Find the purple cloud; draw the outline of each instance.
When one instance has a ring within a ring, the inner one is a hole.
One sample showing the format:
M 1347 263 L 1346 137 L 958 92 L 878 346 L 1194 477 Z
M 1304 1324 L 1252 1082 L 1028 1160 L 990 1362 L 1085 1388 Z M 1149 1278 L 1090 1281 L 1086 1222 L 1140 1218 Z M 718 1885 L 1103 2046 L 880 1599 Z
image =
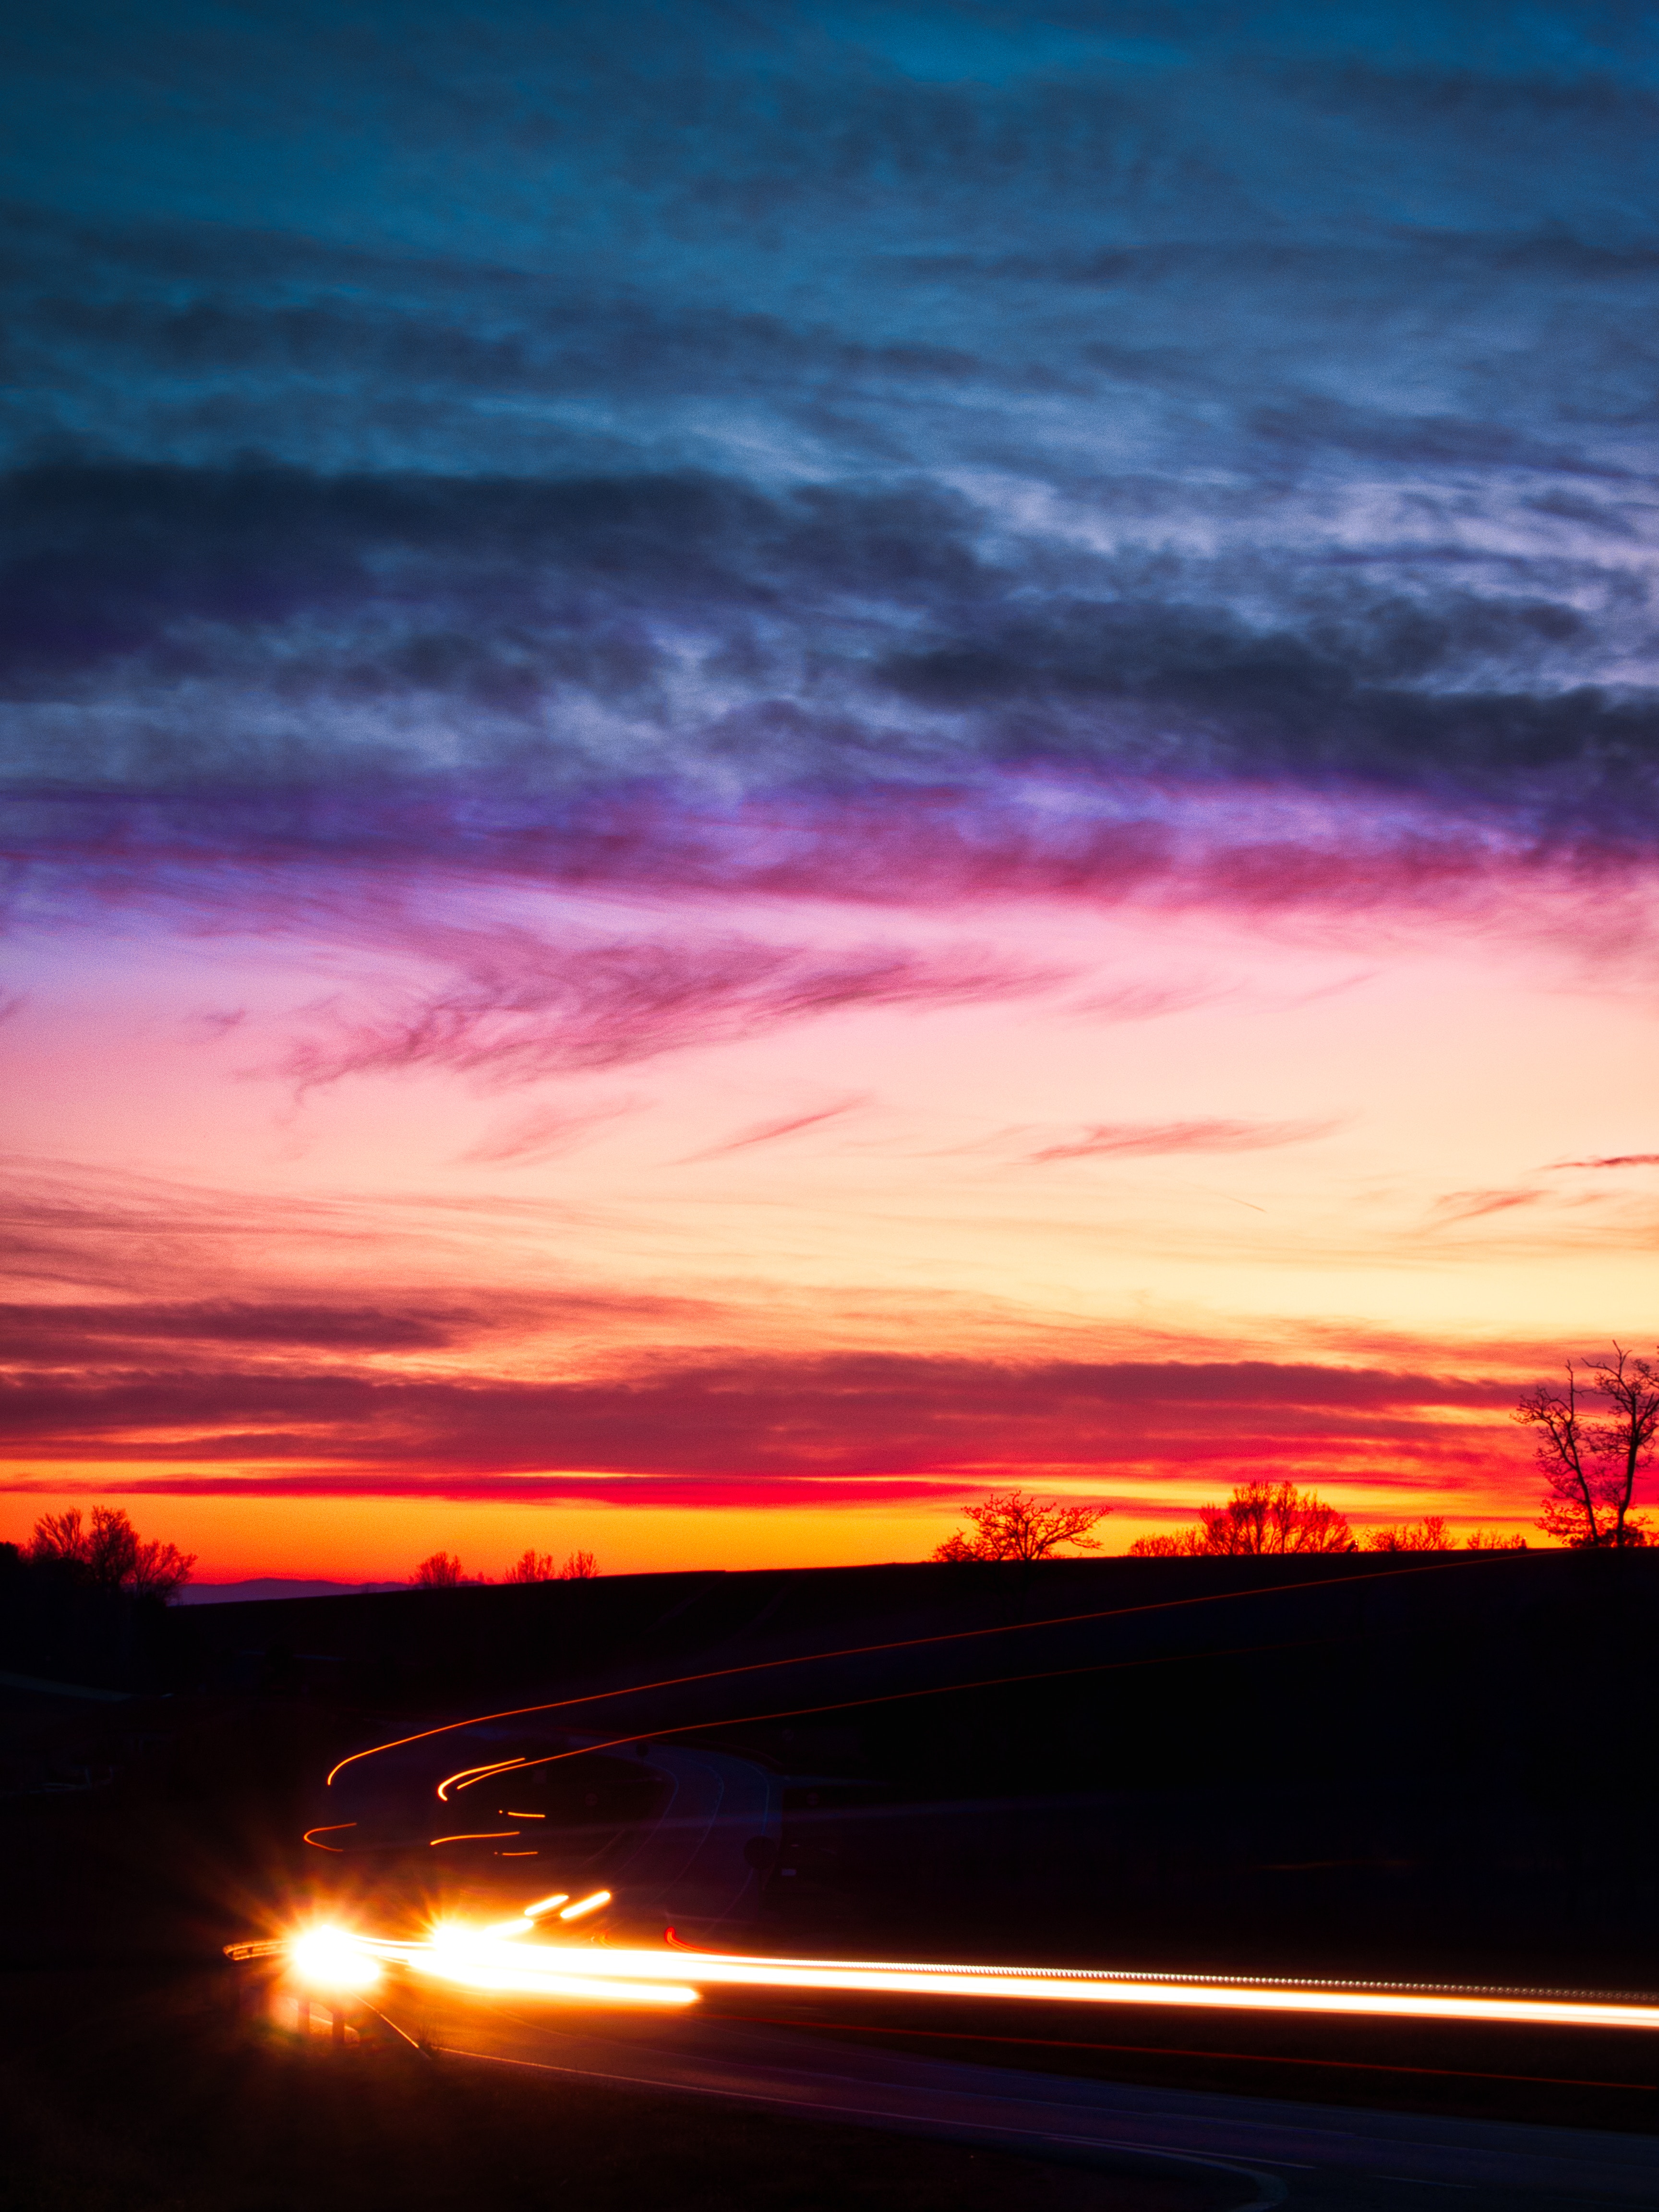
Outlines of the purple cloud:
M 879 944 L 839 952 L 769 945 L 752 939 L 644 939 L 561 948 L 526 933 L 502 936 L 473 956 L 456 979 L 433 992 L 410 994 L 396 1012 L 356 1012 L 341 1003 L 329 1008 L 320 1033 L 292 1048 L 282 1069 L 302 1091 L 359 1074 L 438 1066 L 503 1088 L 574 1070 L 627 1064 L 694 1045 L 736 1041 L 790 1023 L 858 1006 L 949 1004 L 1022 995 L 1051 986 L 1056 975 L 990 952 L 927 955 Z

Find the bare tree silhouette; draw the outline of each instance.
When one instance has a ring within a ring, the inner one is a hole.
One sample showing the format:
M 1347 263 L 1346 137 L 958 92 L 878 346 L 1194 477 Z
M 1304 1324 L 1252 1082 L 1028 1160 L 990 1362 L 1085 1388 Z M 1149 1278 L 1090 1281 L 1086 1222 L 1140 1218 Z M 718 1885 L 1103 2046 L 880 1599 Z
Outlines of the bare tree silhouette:
M 1586 1360 L 1578 1370 L 1568 1360 L 1565 1389 L 1541 1383 L 1523 1395 L 1512 1418 L 1536 1432 L 1535 1458 L 1547 1484 L 1538 1526 L 1571 1548 L 1628 1547 L 1649 1541 L 1649 1526 L 1631 1511 L 1637 1477 L 1651 1463 L 1656 1431 L 1659 1429 L 1659 1373 L 1650 1361 L 1627 1353 L 1615 1343 L 1612 1356 Z M 1589 1389 L 1602 1399 L 1607 1412 L 1596 1419 L 1581 1405 L 1581 1372 Z
M 1285 1480 L 1277 1485 L 1262 1480 L 1237 1486 L 1225 1504 L 1200 1507 L 1198 1524 L 1174 1534 L 1141 1538 L 1129 1547 L 1130 1557 L 1323 1553 L 1346 1553 L 1358 1549 L 1348 1522 L 1340 1510 Z
M 1364 1549 L 1385 1553 L 1422 1552 L 1445 1552 L 1455 1549 L 1455 1540 L 1449 1531 L 1445 1516 L 1427 1514 L 1418 1522 L 1374 1527 L 1364 1537 Z
M 991 1495 L 981 1504 L 964 1509 L 974 1531 L 957 1530 L 933 1554 L 935 1560 L 1034 1560 L 1050 1558 L 1060 1544 L 1071 1544 L 1085 1551 L 1099 1549 L 1099 1540 L 1091 1533 L 1109 1509 L 1046 1502 L 1018 1490 Z
M 553 1553 L 538 1553 L 532 1548 L 528 1548 L 507 1571 L 503 1577 L 504 1583 L 519 1584 L 550 1582 L 558 1578 L 558 1570 Z
M 94 1505 L 88 1525 L 78 1508 L 42 1516 L 36 1522 L 27 1556 L 38 1564 L 52 1563 L 76 1579 L 98 1588 L 167 1600 L 189 1581 L 197 1559 L 170 1542 L 140 1537 L 125 1510 Z
M 452 1588 L 461 1585 L 465 1581 L 459 1556 L 439 1550 L 419 1563 L 410 1579 L 411 1586 L 423 1589 Z

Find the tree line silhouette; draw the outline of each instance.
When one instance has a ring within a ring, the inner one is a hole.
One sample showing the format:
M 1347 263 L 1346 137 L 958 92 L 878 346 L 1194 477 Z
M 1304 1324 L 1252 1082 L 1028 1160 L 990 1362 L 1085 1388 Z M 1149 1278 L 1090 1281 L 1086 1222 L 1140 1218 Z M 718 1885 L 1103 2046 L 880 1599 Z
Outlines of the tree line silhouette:
M 1547 1538 L 1569 1548 L 1630 1548 L 1655 1540 L 1650 1522 L 1633 1509 L 1637 1479 L 1651 1466 L 1659 1425 L 1659 1367 L 1614 1344 L 1612 1353 L 1566 1364 L 1565 1384 L 1540 1383 L 1524 1394 L 1511 1418 L 1534 1434 L 1534 1459 L 1547 1482 L 1538 1525 Z M 1459 1547 L 1443 1514 L 1368 1529 L 1358 1538 L 1341 1510 L 1287 1480 L 1257 1479 L 1237 1485 L 1224 1503 L 1199 1506 L 1196 1521 L 1179 1531 L 1139 1537 L 1127 1547 L 1133 1558 L 1450 1551 Z M 197 1559 L 169 1541 L 141 1537 L 125 1511 L 97 1504 L 87 1519 L 77 1508 L 40 1517 L 26 1547 L 3 1547 L 26 1564 L 67 1583 L 170 1601 L 189 1583 Z M 932 1554 L 939 1562 L 1036 1561 L 1054 1557 L 1065 1545 L 1085 1553 L 1101 1548 L 1096 1529 L 1110 1508 L 1038 1498 L 1016 1487 L 963 1508 L 967 1527 L 955 1530 Z M 507 1584 L 593 1578 L 599 1571 L 592 1552 L 574 1548 L 562 1561 L 530 1547 L 501 1577 Z M 440 1549 L 419 1563 L 408 1580 L 411 1588 L 439 1589 L 489 1581 L 465 1574 L 459 1555 Z M 1476 1529 L 1461 1547 L 1476 1551 L 1525 1549 L 1526 1539 Z
M 595 1554 L 587 1550 L 574 1549 L 562 1564 L 556 1562 L 555 1555 L 528 1548 L 507 1571 L 501 1579 L 504 1583 L 517 1584 L 594 1578 L 599 1573 Z M 469 1583 L 483 1586 L 490 1579 L 484 1576 L 467 1577 L 459 1555 L 440 1550 L 418 1564 L 410 1579 L 410 1586 L 421 1589 L 453 1588 Z
M 1636 1480 L 1652 1463 L 1659 1423 L 1659 1368 L 1615 1344 L 1611 1354 L 1567 1364 L 1565 1386 L 1540 1383 L 1524 1394 L 1512 1418 L 1536 1433 L 1535 1459 L 1547 1485 L 1537 1524 L 1547 1537 L 1568 1548 L 1629 1548 L 1654 1541 L 1650 1524 L 1633 1510 Z M 1414 1522 L 1373 1527 L 1358 1537 L 1340 1510 L 1287 1479 L 1259 1479 L 1238 1484 L 1223 1504 L 1200 1505 L 1196 1522 L 1178 1531 L 1140 1537 L 1128 1547 L 1128 1557 L 1174 1557 L 1447 1552 L 1461 1547 L 1444 1515 L 1431 1513 Z M 1100 1548 L 1093 1530 L 1110 1508 L 1045 1501 L 1016 1488 L 963 1509 L 969 1527 L 955 1531 L 932 1555 L 939 1562 L 1034 1560 L 1054 1557 L 1063 1544 L 1090 1552 Z M 1461 1548 L 1480 1552 L 1527 1549 L 1527 1539 L 1478 1528 L 1462 1540 Z
M 141 1538 L 125 1510 L 94 1505 L 88 1522 L 78 1508 L 40 1516 L 21 1555 L 27 1564 L 69 1583 L 168 1601 L 190 1580 L 198 1555 L 185 1553 L 168 1540 Z

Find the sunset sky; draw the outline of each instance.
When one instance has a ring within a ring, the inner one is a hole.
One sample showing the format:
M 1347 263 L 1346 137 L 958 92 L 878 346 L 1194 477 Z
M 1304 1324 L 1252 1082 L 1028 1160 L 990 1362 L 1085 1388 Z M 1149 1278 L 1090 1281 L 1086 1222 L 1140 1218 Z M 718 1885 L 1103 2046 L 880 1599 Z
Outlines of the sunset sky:
M 21 1 L 0 38 L 0 218 L 5 225 L 3 1098 L 9 1223 L 1 1539 L 62 1504 L 108 1501 L 201 1555 L 198 1576 L 399 1577 L 440 1544 L 493 1576 L 523 1548 L 590 1547 L 607 1571 L 921 1558 L 969 1500 L 1009 1482 L 1108 1505 L 1113 1552 L 1258 1473 L 1293 1474 L 1364 1524 L 1421 1515 L 1529 1530 L 1540 1486 L 1510 1408 L 1565 1357 L 1659 1334 L 1659 670 L 1654 644 L 1659 359 L 1659 32 L 1635 6 L 580 5 Z

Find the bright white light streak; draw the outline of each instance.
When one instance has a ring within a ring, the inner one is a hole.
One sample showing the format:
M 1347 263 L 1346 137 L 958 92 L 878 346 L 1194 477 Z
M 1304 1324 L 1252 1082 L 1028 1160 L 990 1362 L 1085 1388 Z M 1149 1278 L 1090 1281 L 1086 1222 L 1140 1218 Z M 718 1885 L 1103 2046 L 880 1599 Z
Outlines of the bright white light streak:
M 464 1987 L 505 1988 L 557 2000 L 594 1996 L 614 2002 L 625 1990 L 673 1989 L 672 2002 L 686 2002 L 702 1989 L 744 1987 L 772 1990 L 823 1990 L 1256 2013 L 1492 2022 L 1647 2030 L 1659 2029 L 1659 2005 L 1506 1995 L 1500 1991 L 1446 1991 L 1309 1984 L 1293 1985 L 1133 1976 L 1089 1970 L 973 1966 L 918 1962 L 839 1961 L 645 1949 L 527 1943 L 453 1930 L 439 1932 L 430 1945 L 374 1942 L 376 1955 Z
M 523 1917 L 532 1922 L 568 1901 L 569 1893 L 558 1893 L 526 1905 L 522 1909 Z
M 612 1976 L 609 1954 L 587 1949 L 559 1952 L 560 1971 L 550 1976 L 544 1963 L 549 1954 L 541 1948 L 526 1948 L 514 1938 L 534 1924 L 524 1920 L 512 1934 L 449 1923 L 435 1928 L 428 1942 L 406 1945 L 377 1943 L 373 1948 L 381 1957 L 395 1960 L 423 1975 L 462 1988 L 549 1997 L 560 2002 L 680 2007 L 698 2002 L 698 1991 L 685 1985 L 684 1976 Z
M 561 1921 L 570 1922 L 601 1908 L 611 1901 L 611 1893 L 607 1890 L 601 1890 L 565 1907 L 559 1914 Z

